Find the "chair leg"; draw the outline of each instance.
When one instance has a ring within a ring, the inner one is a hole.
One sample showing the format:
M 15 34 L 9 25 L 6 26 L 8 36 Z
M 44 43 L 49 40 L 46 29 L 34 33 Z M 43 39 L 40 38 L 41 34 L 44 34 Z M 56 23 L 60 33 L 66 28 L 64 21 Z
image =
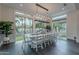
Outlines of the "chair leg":
M 44 41 L 44 45 L 46 49 L 46 43 Z
M 30 47 L 33 48 L 33 45 L 31 43 Z
M 50 44 L 48 40 L 48 46 Z
M 41 43 L 41 47 L 43 50 L 43 45 Z
M 38 48 L 36 44 L 36 52 L 38 52 Z
M 51 45 L 52 44 L 52 40 L 50 40 Z

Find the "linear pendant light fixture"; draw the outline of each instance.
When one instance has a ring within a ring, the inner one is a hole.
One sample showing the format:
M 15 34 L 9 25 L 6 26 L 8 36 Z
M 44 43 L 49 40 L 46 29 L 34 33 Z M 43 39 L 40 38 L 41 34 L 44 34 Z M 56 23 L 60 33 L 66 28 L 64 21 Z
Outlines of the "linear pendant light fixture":
M 46 17 L 46 14 L 45 16 L 40 14 L 39 12 L 38 14 L 38 7 L 39 7 L 46 11 L 47 13 L 48 11 L 48 9 L 41 5 L 37 3 L 35 4 L 37 7 L 36 12 L 36 16 L 35 14 L 36 19 L 41 19 L 39 20 L 49 22 L 47 20 L 51 18 L 48 16 L 48 12 Z
M 37 6 L 47 11 L 48 11 L 48 9 L 44 7 L 39 4 L 36 3 L 36 7 Z

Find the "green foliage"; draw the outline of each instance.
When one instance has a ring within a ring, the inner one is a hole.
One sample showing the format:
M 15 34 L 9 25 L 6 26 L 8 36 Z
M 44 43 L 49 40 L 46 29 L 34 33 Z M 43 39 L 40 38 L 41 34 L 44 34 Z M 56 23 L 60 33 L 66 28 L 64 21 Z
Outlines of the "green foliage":
M 5 34 L 6 37 L 8 37 L 8 35 L 12 34 L 12 29 L 13 31 L 12 26 L 13 22 L 5 21 L 1 21 L 0 24 L 0 30 L 2 30 L 2 34 Z
M 41 23 L 36 23 L 36 28 L 45 28 L 44 24 L 40 22 Z
M 47 30 L 51 30 L 51 26 L 49 25 L 47 25 L 46 28 Z
M 62 27 L 62 24 L 64 23 L 53 23 L 53 27 L 56 31 L 58 27 L 59 33 L 61 29 L 64 29 L 64 27 Z

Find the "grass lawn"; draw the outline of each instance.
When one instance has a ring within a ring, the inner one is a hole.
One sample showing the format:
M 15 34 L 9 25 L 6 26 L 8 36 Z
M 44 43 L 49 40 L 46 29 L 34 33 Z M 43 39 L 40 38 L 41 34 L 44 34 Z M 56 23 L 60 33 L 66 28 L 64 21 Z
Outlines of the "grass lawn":
M 25 39 L 23 37 L 22 35 L 16 35 L 16 41 L 20 41 Z
M 16 41 L 19 41 L 24 40 L 24 36 L 20 35 L 16 35 Z M 27 37 L 26 38 L 27 40 Z

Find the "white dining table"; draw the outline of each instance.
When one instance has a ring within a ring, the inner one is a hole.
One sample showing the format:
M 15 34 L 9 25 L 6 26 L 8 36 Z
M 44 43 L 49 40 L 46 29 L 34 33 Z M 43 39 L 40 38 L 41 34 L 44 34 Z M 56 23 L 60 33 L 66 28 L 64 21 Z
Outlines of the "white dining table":
M 49 39 L 45 38 L 47 39 L 42 39 L 40 38 L 44 38 L 49 35 L 55 36 L 54 35 L 54 33 L 46 33 L 44 34 L 35 34 L 37 35 L 33 34 L 35 35 L 30 34 L 26 34 L 25 37 L 26 39 L 27 37 L 26 41 L 34 41 L 30 38 L 36 38 L 36 40 L 39 40 L 40 39 L 44 41 Z
M 29 34 L 24 35 L 29 38 L 32 37 L 39 37 L 49 35 L 54 35 L 54 33 L 47 33 L 43 34 L 33 34 L 35 35 Z

